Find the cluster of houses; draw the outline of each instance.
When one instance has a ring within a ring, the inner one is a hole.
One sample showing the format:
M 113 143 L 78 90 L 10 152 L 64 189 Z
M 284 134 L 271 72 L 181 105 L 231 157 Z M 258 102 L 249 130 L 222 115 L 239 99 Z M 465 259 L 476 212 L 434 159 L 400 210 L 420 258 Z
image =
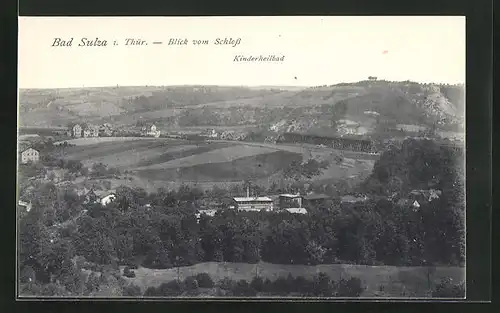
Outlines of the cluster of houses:
M 310 208 L 329 208 L 335 202 L 339 202 L 340 204 L 355 203 L 360 203 L 369 200 L 365 197 L 348 196 L 337 199 L 328 195 L 316 193 L 302 194 L 289 194 L 285 193 L 281 194 L 265 196 L 251 196 L 248 188 L 247 193 L 245 197 L 235 197 L 223 199 L 221 205 L 230 209 L 241 211 L 261 211 L 288 212 L 294 214 L 307 214 Z M 202 214 L 206 214 L 212 217 L 217 211 L 217 209 L 198 210 L 198 217 Z
M 250 196 L 248 189 L 246 197 L 234 197 L 222 199 L 220 204 L 227 208 L 242 211 L 286 211 L 295 214 L 304 214 L 308 213 L 307 208 L 312 206 L 317 207 L 329 207 L 329 202 L 333 198 L 323 194 L 310 194 L 306 195 L 294 194 L 283 194 L 268 196 Z M 100 203 L 103 207 L 116 200 L 116 195 L 113 189 L 105 191 L 92 188 L 79 191 L 78 194 L 85 196 L 85 203 Z M 206 209 L 199 209 L 196 215 L 198 218 L 203 214 L 213 216 L 221 207 Z M 150 208 L 150 203 L 144 206 Z
M 247 211 L 288 212 L 294 214 L 307 214 L 311 207 L 328 210 L 334 202 L 343 207 L 349 207 L 354 208 L 365 205 L 369 198 L 363 195 L 346 195 L 336 199 L 324 194 L 311 193 L 306 195 L 296 194 L 281 194 L 269 196 L 250 196 L 248 189 L 246 197 L 235 197 L 224 199 L 221 202 L 226 208 L 241 211 Z M 415 213 L 418 211 L 422 204 L 430 202 L 441 197 L 442 192 L 439 190 L 430 189 L 428 190 L 414 190 L 405 196 L 397 199 L 389 199 L 400 205 L 409 205 Z M 89 204 L 94 203 L 99 203 L 103 206 L 107 206 L 118 198 L 117 197 L 114 190 L 98 190 L 93 188 L 89 189 L 84 188 L 76 193 L 85 197 L 85 203 Z M 198 221 L 202 214 L 210 216 L 214 216 L 222 207 L 216 207 L 214 208 L 197 210 L 196 215 Z M 18 207 L 20 214 L 25 214 L 31 210 L 32 206 L 31 202 L 19 200 Z M 151 209 L 151 204 L 146 204 L 144 208 Z
M 107 123 L 98 126 L 88 123 L 74 123 L 69 125 L 69 129 L 67 131 L 67 135 L 74 138 L 99 137 L 109 137 L 114 136 L 115 132 L 111 124 Z M 152 123 L 149 123 L 142 126 L 140 130 L 143 136 L 154 137 L 159 138 L 161 133 L 157 126 Z
M 286 211 L 295 214 L 307 214 L 310 207 L 327 209 L 334 203 L 344 206 L 350 206 L 363 205 L 370 199 L 365 195 L 346 195 L 339 198 L 332 197 L 324 194 L 314 193 L 310 193 L 305 195 L 299 194 L 282 194 L 266 196 L 250 196 L 248 188 L 246 197 L 232 197 L 220 200 L 221 207 L 198 210 L 198 217 L 202 214 L 206 214 L 212 216 L 223 206 L 227 208 L 242 211 Z M 398 198 L 397 203 L 411 205 L 414 210 L 418 210 L 423 203 L 432 201 L 440 198 L 441 194 L 440 190 L 429 189 L 431 190 L 413 190 L 408 195 Z M 79 194 L 85 195 L 86 203 L 100 203 L 105 206 L 114 201 L 116 196 L 113 190 L 104 191 L 93 189 L 88 190 L 86 189 Z
M 105 123 L 99 126 L 88 123 L 84 123 L 80 124 L 79 123 L 69 124 L 69 129 L 67 133 L 69 137 L 70 136 L 75 138 L 88 137 L 111 136 L 113 135 L 113 129 L 109 123 Z
M 369 199 L 366 195 L 346 195 L 336 198 L 324 194 L 310 193 L 306 195 L 296 194 L 283 194 L 267 196 L 250 196 L 247 189 L 247 197 L 235 197 L 227 199 L 224 204 L 227 208 L 242 211 L 261 211 L 288 212 L 294 214 L 307 214 L 311 208 L 323 209 L 327 210 L 334 203 L 343 207 L 348 207 L 355 208 L 358 206 L 364 206 Z M 441 194 L 440 190 L 429 189 L 431 190 L 414 190 L 402 197 L 400 197 L 394 202 L 400 205 L 407 205 L 411 207 L 413 211 L 418 211 L 422 204 L 427 203 L 440 198 Z M 204 209 L 198 210 L 197 217 L 199 218 L 203 214 L 214 216 L 218 209 Z

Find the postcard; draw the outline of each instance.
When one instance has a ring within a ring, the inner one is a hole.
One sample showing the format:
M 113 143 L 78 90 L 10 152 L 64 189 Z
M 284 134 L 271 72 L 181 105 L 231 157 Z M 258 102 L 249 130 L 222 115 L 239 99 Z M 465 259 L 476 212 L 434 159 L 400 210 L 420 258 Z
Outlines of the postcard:
M 465 299 L 465 17 L 427 16 L 348 16 L 274 17 L 19 17 L 18 111 L 17 300 L 69 299 L 268 300 L 318 300 Z

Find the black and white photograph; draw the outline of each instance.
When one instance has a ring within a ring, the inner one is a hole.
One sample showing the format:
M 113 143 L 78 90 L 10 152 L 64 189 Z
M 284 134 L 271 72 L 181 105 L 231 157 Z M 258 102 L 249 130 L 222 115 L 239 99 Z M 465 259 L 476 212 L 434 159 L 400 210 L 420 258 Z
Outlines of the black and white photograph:
M 269 17 L 19 17 L 17 196 L 17 262 L 16 291 L 18 299 L 165 299 L 202 300 L 387 299 L 462 299 L 466 298 L 465 111 L 465 16 L 348 16 Z

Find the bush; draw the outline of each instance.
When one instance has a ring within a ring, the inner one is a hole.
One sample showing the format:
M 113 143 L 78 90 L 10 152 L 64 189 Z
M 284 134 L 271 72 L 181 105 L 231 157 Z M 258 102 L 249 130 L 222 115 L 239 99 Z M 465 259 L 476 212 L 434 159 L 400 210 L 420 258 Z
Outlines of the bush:
M 26 266 L 22 268 L 20 277 L 20 281 L 23 283 L 34 283 L 36 279 L 36 274 L 34 270 L 31 266 Z
M 162 295 L 160 293 L 160 292 L 159 288 L 151 287 L 149 287 L 145 290 L 144 295 L 144 296 L 149 297 L 154 297 Z
M 82 165 L 81 161 L 75 160 L 68 160 L 64 162 L 62 167 L 68 169 L 69 172 L 71 173 L 75 173 L 80 172 L 83 167 L 83 163 Z
M 98 278 L 95 272 L 92 272 L 88 277 L 88 278 L 85 284 L 85 294 L 87 295 L 91 293 L 96 292 L 99 288 L 99 276 Z
M 311 295 L 313 291 L 313 286 L 312 282 L 308 280 L 304 277 L 303 276 L 299 276 L 295 278 L 294 287 L 295 287 L 295 291 L 300 293 L 302 295 Z
M 82 268 L 88 270 L 96 272 L 100 270 L 98 265 L 92 262 L 85 261 L 82 266 Z
M 198 283 L 198 286 L 201 288 L 212 288 L 214 287 L 214 283 L 212 279 L 209 274 L 205 273 L 200 273 L 195 276 L 195 277 Z
M 138 269 L 138 266 L 134 261 L 126 259 L 127 260 L 123 260 L 119 262 L 119 265 L 122 265 L 128 267 L 130 269 Z
M 452 280 L 447 279 L 439 283 L 435 288 L 432 293 L 432 297 L 447 298 L 463 298 L 465 295 L 465 288 L 464 283 L 454 284 L 450 281 Z
M 330 279 L 328 275 L 324 273 L 320 273 L 314 278 L 313 285 L 313 294 L 316 296 L 330 297 L 334 295 L 335 287 L 333 283 Z
M 337 287 L 337 296 L 342 297 L 359 297 L 363 291 L 364 289 L 363 287 L 360 279 L 355 277 L 353 277 L 347 280 L 343 279 L 342 279 L 338 282 Z
M 35 283 L 26 283 L 28 284 L 24 284 L 20 285 L 19 295 L 22 296 L 39 296 L 41 293 L 42 288 L 39 284 Z
M 92 166 L 91 171 L 92 169 L 91 176 L 91 177 L 95 177 L 93 178 L 105 176 L 108 174 L 108 169 L 106 165 L 102 163 L 94 163 Z
M 123 276 L 127 277 L 132 278 L 136 276 L 134 271 L 130 270 L 130 269 L 127 265 L 124 269 L 123 274 Z
M 63 296 L 67 295 L 67 292 L 63 286 L 53 283 L 48 283 L 50 284 L 43 285 L 41 289 L 41 295 L 43 296 L 47 296 L 51 297 L 56 296 Z
M 262 291 L 267 293 L 272 292 L 273 292 L 274 288 L 273 283 L 269 278 L 266 278 L 263 283 L 262 290 Z
M 195 277 L 191 276 L 189 277 L 187 277 L 184 281 L 185 288 L 188 290 L 194 290 L 199 288 L 199 284 Z
M 283 277 L 279 277 L 272 283 L 271 292 L 272 292 L 276 294 L 283 295 L 290 293 L 292 286 L 289 285 L 289 281 L 285 278 Z
M 258 292 L 262 292 L 264 289 L 264 281 L 261 277 L 257 276 L 255 276 L 252 280 L 250 284 L 251 287 Z
M 124 288 L 123 293 L 124 296 L 130 296 L 135 297 L 140 296 L 142 295 L 140 287 L 136 285 L 132 284 Z
M 153 269 L 165 269 L 172 268 L 173 266 L 168 257 L 164 251 L 157 251 L 151 250 L 146 256 L 142 263 L 142 266 Z
M 182 282 L 178 280 L 172 280 L 174 281 L 167 282 L 160 285 L 158 289 L 158 294 L 161 296 L 179 296 L 184 290 L 184 286 Z
M 88 168 L 84 167 L 83 166 L 80 170 L 80 174 L 83 176 L 87 176 L 89 175 L 89 171 Z
M 337 155 L 336 157 L 335 155 L 335 161 L 337 165 L 340 165 L 344 160 L 345 159 L 341 156 Z
M 234 296 L 243 296 L 247 297 L 256 296 L 257 293 L 250 285 L 246 280 L 239 280 L 232 289 L 232 292 Z
M 219 283 L 219 287 L 224 290 L 232 290 L 234 288 L 235 284 L 235 282 L 229 278 L 225 277 L 227 278 L 222 279 Z

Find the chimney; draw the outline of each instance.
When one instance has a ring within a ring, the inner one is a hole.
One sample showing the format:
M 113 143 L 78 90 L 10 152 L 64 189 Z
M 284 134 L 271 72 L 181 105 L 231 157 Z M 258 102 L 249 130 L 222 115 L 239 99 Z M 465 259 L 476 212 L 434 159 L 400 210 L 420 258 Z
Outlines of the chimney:
M 250 188 L 251 187 L 247 186 L 247 198 L 251 197 L 250 196 Z

